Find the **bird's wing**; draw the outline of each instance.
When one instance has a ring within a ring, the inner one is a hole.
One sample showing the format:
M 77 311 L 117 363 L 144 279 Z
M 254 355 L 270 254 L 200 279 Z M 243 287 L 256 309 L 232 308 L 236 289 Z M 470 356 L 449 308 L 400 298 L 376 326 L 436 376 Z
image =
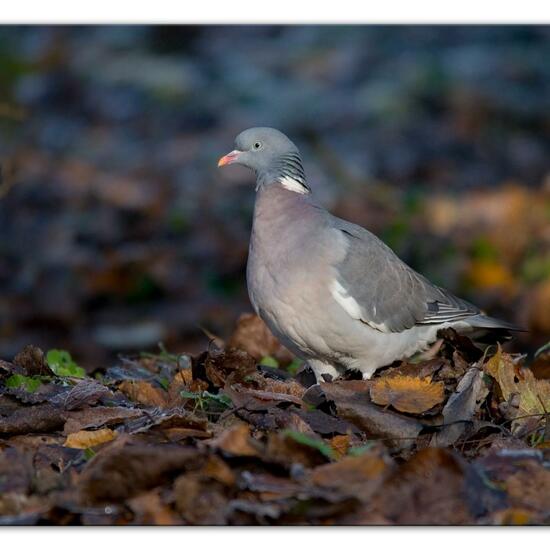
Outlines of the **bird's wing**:
M 427 279 L 409 267 L 395 255 L 393 251 L 375 236 L 361 227 L 338 219 L 335 228 L 346 236 L 348 246 L 345 258 L 335 266 L 337 271 L 337 279 L 331 289 L 334 297 L 351 316 L 382 332 L 399 332 L 420 324 L 437 324 L 456 321 L 480 314 L 480 310 L 475 306 L 430 283 Z

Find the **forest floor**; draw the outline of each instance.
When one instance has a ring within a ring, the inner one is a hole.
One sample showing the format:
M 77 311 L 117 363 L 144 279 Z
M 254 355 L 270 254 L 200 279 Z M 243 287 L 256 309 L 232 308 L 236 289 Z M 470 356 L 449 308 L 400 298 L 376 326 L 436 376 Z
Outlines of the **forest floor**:
M 85 373 L 63 349 L 46 352 L 29 345 L 10 362 L 0 361 L 0 524 L 116 525 L 262 525 L 549 524 L 550 520 L 550 353 L 547 347 L 531 358 L 506 353 L 499 345 L 481 351 L 467 339 L 447 330 L 433 356 L 414 363 L 395 363 L 367 381 L 353 379 L 312 383 L 311 374 L 300 368 L 254 315 L 243 315 L 227 343 L 213 338 L 208 350 L 196 356 L 170 354 L 162 347 L 160 353 L 121 358 L 116 366 Z

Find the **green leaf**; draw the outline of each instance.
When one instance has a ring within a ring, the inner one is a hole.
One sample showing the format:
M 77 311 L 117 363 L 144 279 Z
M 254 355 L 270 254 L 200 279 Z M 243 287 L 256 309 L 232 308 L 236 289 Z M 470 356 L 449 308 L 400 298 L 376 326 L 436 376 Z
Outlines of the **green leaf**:
M 46 359 L 48 365 L 55 375 L 61 377 L 65 376 L 72 377 L 84 378 L 86 374 L 85 370 L 79 366 L 72 358 L 69 352 L 65 350 L 52 349 L 47 352 Z
M 26 390 L 27 392 L 32 393 L 38 389 L 42 383 L 39 377 L 30 377 L 18 374 L 14 374 L 6 380 L 6 386 L 9 388 L 21 388 Z
M 158 380 L 159 383 L 165 391 L 168 391 L 168 389 L 170 385 L 170 381 L 168 378 L 164 377 L 159 377 Z
M 204 397 L 226 408 L 232 407 L 232 401 L 230 397 L 223 393 L 213 394 L 207 391 L 204 391 L 203 394 Z
M 287 429 L 282 432 L 284 436 L 292 439 L 298 443 L 315 449 L 328 458 L 332 459 L 335 457 L 333 449 L 327 444 L 323 441 L 314 438 L 310 436 L 300 432 L 293 430 Z
M 290 375 L 295 376 L 302 365 L 302 361 L 296 358 L 292 359 L 294 360 L 285 368 Z
M 228 396 L 222 393 L 214 394 L 207 391 L 197 392 L 190 392 L 182 389 L 179 394 L 184 398 L 196 400 L 198 406 L 202 409 L 204 409 L 206 403 L 207 409 L 218 408 L 220 406 L 225 409 L 232 406 L 232 401 Z
M 361 446 L 349 448 L 348 455 L 353 456 L 360 456 L 364 454 L 370 450 L 375 445 L 375 441 L 371 441 Z
M 263 366 L 276 368 L 280 367 L 278 362 L 275 358 L 269 355 L 264 357 L 260 360 L 259 364 Z
M 84 459 L 87 461 L 94 457 L 97 453 L 91 448 L 85 448 L 83 452 Z
M 201 394 L 196 392 L 191 392 L 184 390 L 182 390 L 181 389 L 180 394 L 183 398 L 192 399 L 197 399 L 201 397 Z

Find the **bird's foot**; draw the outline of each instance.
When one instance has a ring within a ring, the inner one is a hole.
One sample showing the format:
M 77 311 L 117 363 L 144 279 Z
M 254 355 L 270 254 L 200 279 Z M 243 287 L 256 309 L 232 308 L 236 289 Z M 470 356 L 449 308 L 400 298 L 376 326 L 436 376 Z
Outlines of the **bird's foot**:
M 339 371 L 333 366 L 327 363 L 317 360 L 309 360 L 308 363 L 312 369 L 316 377 L 318 383 L 321 382 L 328 382 L 337 379 L 340 375 Z

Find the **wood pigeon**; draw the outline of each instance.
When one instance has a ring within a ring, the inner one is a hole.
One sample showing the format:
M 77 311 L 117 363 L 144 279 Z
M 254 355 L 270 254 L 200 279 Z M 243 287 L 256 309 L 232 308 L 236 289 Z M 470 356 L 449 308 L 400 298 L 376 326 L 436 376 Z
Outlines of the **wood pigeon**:
M 217 166 L 240 164 L 253 170 L 256 175 L 256 197 L 247 268 L 247 282 L 250 299 L 256 312 L 280 341 L 298 357 L 308 362 L 319 380 L 339 377 L 348 369 L 359 370 L 366 380 L 379 368 L 428 348 L 442 328 L 451 327 L 458 332 L 472 333 L 495 331 L 507 336 L 507 331 L 522 330 L 515 326 L 483 314 L 479 308 L 435 285 L 401 261 L 391 249 L 366 229 L 334 216 L 315 202 L 305 175 L 298 148 L 281 132 L 272 128 L 251 128 L 240 133 L 235 140 L 236 149 L 221 158 Z

